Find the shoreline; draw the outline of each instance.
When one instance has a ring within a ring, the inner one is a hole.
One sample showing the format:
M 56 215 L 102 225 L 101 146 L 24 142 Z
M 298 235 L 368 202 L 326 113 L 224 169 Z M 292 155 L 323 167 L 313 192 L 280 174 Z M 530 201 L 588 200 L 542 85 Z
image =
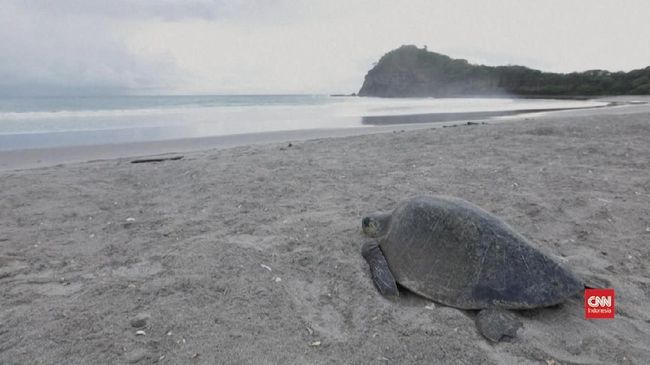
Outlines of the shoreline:
M 369 134 L 386 133 L 404 130 L 439 128 L 457 125 L 469 121 L 490 123 L 513 122 L 536 118 L 549 118 L 574 115 L 579 116 L 607 113 L 619 113 L 622 108 L 629 112 L 642 112 L 649 109 L 650 97 L 636 96 L 620 96 L 592 100 L 606 102 L 607 105 L 593 107 L 557 109 L 491 112 L 453 113 L 437 113 L 438 119 L 432 114 L 420 114 L 400 116 L 388 116 L 364 117 L 364 119 L 373 120 L 375 124 L 366 124 L 360 127 L 344 128 L 279 131 L 178 139 L 155 141 L 92 145 L 88 145 L 0 151 L 0 173 L 4 172 L 45 167 L 66 164 L 129 158 L 188 153 L 214 149 L 224 149 L 242 146 L 299 141 L 327 138 L 337 138 Z

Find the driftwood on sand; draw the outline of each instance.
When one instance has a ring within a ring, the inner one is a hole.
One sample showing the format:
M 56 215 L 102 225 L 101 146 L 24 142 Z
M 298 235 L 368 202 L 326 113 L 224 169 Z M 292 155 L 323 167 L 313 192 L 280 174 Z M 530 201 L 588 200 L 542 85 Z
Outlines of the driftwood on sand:
M 156 162 L 173 161 L 182 159 L 185 156 L 174 156 L 172 157 L 168 157 L 152 158 L 148 158 L 132 160 L 131 163 L 152 163 Z

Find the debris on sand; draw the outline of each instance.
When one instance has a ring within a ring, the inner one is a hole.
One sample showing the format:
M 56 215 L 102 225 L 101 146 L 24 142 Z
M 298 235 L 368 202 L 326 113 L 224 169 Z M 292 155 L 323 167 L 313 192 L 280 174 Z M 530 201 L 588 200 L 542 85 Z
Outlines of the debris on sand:
M 136 348 L 138 349 L 135 349 L 130 352 L 125 356 L 128 363 L 137 363 L 141 361 L 151 357 L 149 352 L 145 349 L 141 348 Z
M 145 163 L 161 162 L 168 161 L 174 161 L 182 159 L 185 156 L 176 156 L 172 157 L 154 158 L 139 159 L 133 160 L 131 162 L 132 164 Z
M 147 322 L 150 318 L 150 315 L 146 313 L 139 313 L 130 320 L 130 325 L 135 328 L 142 328 L 146 326 Z

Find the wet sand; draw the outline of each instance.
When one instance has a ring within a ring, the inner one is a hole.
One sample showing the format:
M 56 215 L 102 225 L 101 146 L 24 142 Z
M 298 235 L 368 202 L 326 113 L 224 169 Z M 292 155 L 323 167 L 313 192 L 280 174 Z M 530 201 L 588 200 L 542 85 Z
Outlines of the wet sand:
M 183 153 L 181 160 L 134 164 L 127 158 L 0 172 L 0 363 L 233 363 L 250 364 L 281 363 L 423 363 L 646 364 L 650 356 L 650 282 L 648 278 L 650 254 L 650 111 L 645 105 L 631 107 L 554 113 L 508 120 L 493 124 L 407 130 L 376 134 L 284 142 Z M 474 313 L 441 306 L 410 294 L 391 301 L 381 297 L 373 286 L 359 248 L 366 240 L 360 232 L 360 218 L 369 211 L 391 209 L 399 200 L 418 194 L 442 194 L 465 198 L 503 218 L 540 248 L 580 275 L 611 284 L 616 291 L 617 312 L 614 320 L 584 320 L 582 297 L 572 298 L 561 306 L 517 313 L 524 325 L 513 342 L 490 344 L 475 330 Z
M 461 121 L 469 121 L 484 120 L 493 118 L 504 117 L 519 116 L 527 114 L 546 113 L 562 111 L 592 110 L 620 105 L 617 103 L 611 102 L 605 105 L 589 107 L 575 108 L 528 109 L 496 111 L 467 112 L 459 113 L 437 113 L 404 115 L 380 116 L 370 116 L 362 117 L 362 124 L 367 125 L 383 125 L 427 123 L 435 123 Z

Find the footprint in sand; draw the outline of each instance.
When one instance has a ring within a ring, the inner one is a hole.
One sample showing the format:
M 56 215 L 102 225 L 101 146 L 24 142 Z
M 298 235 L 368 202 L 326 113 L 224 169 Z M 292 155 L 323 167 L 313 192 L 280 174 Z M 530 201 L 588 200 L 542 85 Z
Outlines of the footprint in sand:
M 309 283 L 299 280 L 290 280 L 287 287 L 292 299 L 296 306 L 296 313 L 315 331 L 321 336 L 327 337 L 334 340 L 343 340 L 346 338 L 345 329 L 345 323 L 343 314 L 332 304 L 324 302 L 323 296 L 328 297 L 323 292 L 323 286 L 318 283 Z
M 4 256 L 0 256 L 0 279 L 12 277 L 18 274 L 22 271 L 28 268 L 28 264 L 15 259 L 11 257 Z
M 144 261 L 132 265 L 126 266 L 121 266 L 116 268 L 112 270 L 112 275 L 115 276 L 133 278 L 141 278 L 151 276 L 160 273 L 163 269 L 161 262 L 154 262 Z

